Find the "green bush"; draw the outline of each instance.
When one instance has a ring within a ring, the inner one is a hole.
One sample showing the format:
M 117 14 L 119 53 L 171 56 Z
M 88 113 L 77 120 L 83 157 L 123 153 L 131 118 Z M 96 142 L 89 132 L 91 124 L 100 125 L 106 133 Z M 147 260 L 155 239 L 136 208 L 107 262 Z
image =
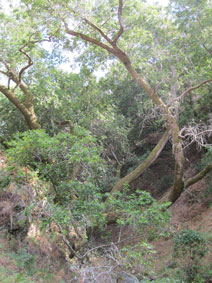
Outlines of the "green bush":
M 85 192 L 87 193 L 91 191 L 90 187 L 97 189 L 101 183 L 104 175 L 105 169 L 104 161 L 100 158 L 101 149 L 96 140 L 89 131 L 79 127 L 75 127 L 73 134 L 65 133 L 60 133 L 52 138 L 43 130 L 30 131 L 16 135 L 14 140 L 10 142 L 10 148 L 7 152 L 7 160 L 12 164 L 14 164 L 27 167 L 36 172 L 42 180 L 52 183 L 52 190 L 55 194 L 55 198 L 58 202 L 63 203 L 70 200 L 72 194 L 76 194 L 77 195 L 82 194 L 82 190 L 86 188 Z
M 203 271 L 205 268 L 201 260 L 205 257 L 209 250 L 209 239 L 207 235 L 193 230 L 183 230 L 177 234 L 174 238 L 174 252 L 173 254 L 175 259 L 177 259 L 177 265 L 179 268 L 179 273 L 182 278 L 187 282 L 206 282 L 202 281 L 205 275 Z
M 1 169 L 0 172 L 0 190 L 2 190 L 10 184 L 11 180 L 11 178 L 7 171 L 5 169 Z

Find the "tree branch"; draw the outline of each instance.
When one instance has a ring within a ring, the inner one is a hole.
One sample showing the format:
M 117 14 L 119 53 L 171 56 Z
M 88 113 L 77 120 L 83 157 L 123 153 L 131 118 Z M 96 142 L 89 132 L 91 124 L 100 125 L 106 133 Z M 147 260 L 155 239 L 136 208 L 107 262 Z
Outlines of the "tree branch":
M 205 43 L 203 43 L 203 46 L 206 51 L 212 56 L 212 52 L 206 47 Z
M 0 60 L 4 65 L 9 72 L 10 70 L 10 68 L 8 64 L 4 59 L 0 59 Z M 1 71 L 1 73 L 2 73 L 2 72 Z
M 116 45 L 118 40 L 124 31 L 122 18 L 121 15 L 122 17 L 123 2 L 122 0 L 119 0 L 118 16 L 118 20 L 119 22 L 120 28 L 118 32 L 114 38 L 113 42 L 111 43 L 114 45 Z
M 123 187 L 125 183 L 129 184 L 131 183 L 144 173 L 147 168 L 155 161 L 163 149 L 167 142 L 171 134 L 171 130 L 169 129 L 167 129 L 162 136 L 158 143 L 145 160 L 135 169 L 129 174 L 123 178 L 118 181 L 114 186 L 111 191 L 113 193 L 122 190 Z
M 18 75 L 18 80 L 17 84 L 14 89 L 13 91 L 15 95 L 15 93 L 16 89 L 20 86 L 22 79 L 21 80 L 23 72 L 27 70 L 27 69 L 33 65 L 33 62 L 31 58 L 23 49 L 29 44 L 30 40 L 29 38 L 28 42 L 25 43 L 19 50 L 21 53 L 25 55 L 28 59 L 28 64 L 22 68 Z
M 0 73 L 6 76 L 8 76 L 8 72 L 7 72 L 0 70 Z
M 208 83 L 212 82 L 212 79 L 207 79 L 209 80 L 206 80 L 195 86 L 191 87 L 186 90 L 178 97 L 174 99 L 170 102 L 168 106 L 171 106 L 169 105 L 173 104 L 173 102 L 180 100 L 182 100 L 185 96 L 185 95 L 193 90 L 197 89 L 203 85 Z
M 82 19 L 90 26 L 95 30 L 99 32 L 101 35 L 108 43 L 112 44 L 112 42 L 110 38 L 97 26 L 89 20 L 81 15 L 80 16 L 81 20 Z M 75 15 L 76 13 L 76 12 L 73 8 L 72 11 Z
M 2 85 L 0 85 L 0 92 L 2 92 L 9 100 L 11 102 L 19 109 L 22 113 L 27 114 L 27 109 L 24 105 L 24 104 L 20 102 L 18 98 L 16 98 L 13 92 L 6 87 Z
M 112 40 L 98 27 L 88 20 L 87 18 L 83 17 L 82 18 L 83 20 L 94 29 L 99 32 L 102 36 L 108 43 L 112 44 Z
M 209 165 L 204 168 L 204 169 L 194 176 L 185 181 L 185 186 L 183 187 L 187 188 L 192 185 L 201 180 L 206 174 L 212 170 L 212 164 Z
M 60 29 L 61 28 L 61 24 L 60 24 L 56 31 L 50 36 L 48 37 L 50 38 L 44 39 L 31 41 L 32 36 L 36 34 L 31 34 L 28 41 L 19 49 L 20 52 L 25 55 L 28 59 L 28 64 L 22 68 L 18 75 L 18 80 L 17 84 L 14 89 L 13 91 L 15 95 L 15 93 L 16 89 L 21 85 L 22 81 L 21 77 L 24 72 L 25 71 L 34 64 L 31 58 L 24 50 L 25 47 L 28 46 L 29 43 L 33 43 L 33 44 L 47 41 L 50 42 L 51 37 L 55 35 Z
M 111 53 L 115 56 L 117 56 L 117 54 L 116 50 L 103 43 L 102 42 L 88 36 L 79 32 L 75 32 L 75 31 L 69 29 L 68 25 L 63 19 L 63 21 L 65 28 L 67 34 L 68 32 L 68 34 L 73 36 L 76 37 L 80 38 L 86 41 L 91 43 L 104 49 L 110 53 Z
M 24 50 L 24 49 L 29 43 L 33 43 L 34 44 L 39 42 L 50 41 L 50 38 L 46 39 L 39 40 L 33 41 L 31 41 L 31 39 L 34 34 L 32 34 L 29 38 L 29 39 L 19 50 L 21 53 L 25 55 L 28 59 L 28 64 L 22 68 L 18 75 L 18 81 L 13 91 L 15 95 L 15 93 L 16 89 L 21 85 L 22 81 L 22 75 L 27 69 L 33 65 L 33 62 L 31 58 Z M 57 28 L 56 33 L 58 30 Z

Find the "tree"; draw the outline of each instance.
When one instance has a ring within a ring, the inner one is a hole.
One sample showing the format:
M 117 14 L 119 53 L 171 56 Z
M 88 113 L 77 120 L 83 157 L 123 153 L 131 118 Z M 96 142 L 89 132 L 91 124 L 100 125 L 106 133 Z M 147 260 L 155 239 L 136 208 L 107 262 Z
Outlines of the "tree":
M 162 11 L 157 8 L 153 9 L 138 1 L 127 3 L 122 0 L 117 1 L 107 1 L 95 3 L 88 1 L 86 3 L 82 1 L 76 3 L 73 1 L 42 1 L 36 2 L 24 1 L 28 6 L 31 16 L 38 10 L 45 20 L 44 26 L 48 23 L 51 31 L 52 25 L 59 22 L 65 28 L 61 32 L 75 38 L 74 42 L 80 42 L 89 43 L 99 48 L 97 52 L 102 52 L 105 57 L 105 51 L 119 60 L 138 85 L 142 87 L 147 95 L 161 111 L 164 118 L 167 124 L 167 128 L 171 130 L 173 143 L 173 152 L 175 159 L 175 169 L 173 186 L 168 199 L 173 202 L 178 198 L 184 187 L 183 175 L 184 171 L 184 156 L 180 133 L 180 129 L 177 117 L 178 107 L 173 111 L 172 107 L 174 102 L 178 103 L 191 91 L 198 88 L 203 85 L 212 82 L 211 77 L 193 86 L 192 85 L 180 93 L 181 84 L 185 85 L 180 78 L 180 73 L 176 73 L 182 66 L 183 57 L 190 55 L 183 50 L 185 41 L 181 40 L 182 35 L 177 28 L 174 28 L 174 21 L 168 19 L 164 22 L 161 15 Z M 158 66 L 162 64 L 161 71 L 163 72 L 168 70 L 172 74 L 166 80 L 166 87 L 160 89 L 160 82 L 153 80 L 153 87 L 145 78 L 143 70 L 139 71 L 135 66 L 139 64 L 133 63 L 130 57 L 134 60 L 134 56 L 130 56 L 131 52 L 132 42 L 135 46 L 135 53 L 139 48 L 145 57 L 147 50 L 153 47 L 155 54 L 150 52 L 150 61 L 157 72 L 160 71 Z M 178 42 L 182 42 L 181 64 L 178 64 L 179 55 L 175 54 L 177 60 L 174 60 L 170 57 L 173 51 L 176 52 L 178 47 Z M 169 95 L 164 99 L 161 98 L 160 93 L 164 96 L 164 88 L 173 95 L 168 102 Z M 165 36 L 165 40 L 159 38 L 160 34 L 168 31 L 168 36 Z M 151 155 L 153 162 L 158 152 Z M 46 11 L 50 18 L 47 20 L 45 16 Z M 138 19 L 140 22 L 141 28 L 138 27 Z M 150 16 L 153 23 L 152 25 L 149 21 Z M 157 23 L 159 27 L 152 26 Z M 153 27 L 157 29 L 153 33 Z M 174 40 L 168 41 L 174 37 Z M 142 38 L 138 41 L 138 37 Z M 72 39 L 66 38 L 71 41 Z
M 33 96 L 38 101 L 40 96 L 35 92 L 42 93 L 42 88 L 27 85 L 24 80 L 29 84 L 32 80 L 32 74 L 28 69 L 40 58 L 48 58 L 40 45 L 43 41 L 53 40 L 62 43 L 64 49 L 72 50 L 80 45 L 94 55 L 87 57 L 88 66 L 94 59 L 93 68 L 97 65 L 94 56 L 96 56 L 100 64 L 102 59 L 109 58 L 114 66 L 114 58 L 118 59 L 133 79 L 145 92 L 147 96 L 160 110 L 163 116 L 164 126 L 167 130 L 162 139 L 141 166 L 132 174 L 114 186 L 114 190 L 121 189 L 124 181 L 131 182 L 148 167 L 152 164 L 163 148 L 168 137 L 169 130 L 171 131 L 175 161 L 175 171 L 173 185 L 169 198 L 172 203 L 178 198 L 184 187 L 183 173 L 184 169 L 184 155 L 179 120 L 183 99 L 190 93 L 211 82 L 208 70 L 208 65 L 198 61 L 198 56 L 204 51 L 207 57 L 211 55 L 206 40 L 201 46 L 195 41 L 195 51 L 189 50 L 188 43 L 192 46 L 191 35 L 198 26 L 199 21 L 194 21 L 197 17 L 204 26 L 205 35 L 209 23 L 204 21 L 204 10 L 209 15 L 211 10 L 206 0 L 200 14 L 197 9 L 193 9 L 193 15 L 189 17 L 180 1 L 173 2 L 181 14 L 176 13 L 180 24 L 175 26 L 175 12 L 172 13 L 173 18 L 164 18 L 164 13 L 160 8 L 148 6 L 144 2 L 136 1 L 126 3 L 122 0 L 116 1 L 110 1 L 94 3 L 90 1 L 85 2 L 63 1 L 34 1 L 24 0 L 20 10 L 13 10 L 13 16 L 3 16 L 5 29 L 2 29 L 1 38 L 2 51 L 1 56 L 1 74 L 6 77 L 8 81 L 7 86 L 0 84 L 0 90 L 23 115 L 30 129 L 39 129 L 41 126 L 35 113 Z M 189 19 L 189 24 L 182 30 L 182 19 Z M 192 83 L 198 75 L 198 83 Z M 16 85 L 12 88 L 10 84 L 11 80 Z M 43 79 L 38 76 L 38 85 Z M 92 44 L 87 49 L 87 43 Z M 57 81 L 53 79 L 53 85 Z M 54 85 L 51 89 L 54 93 Z M 14 29 L 19 30 L 16 34 Z
M 17 19 L 2 14 L 3 21 L 1 23 L 0 46 L 1 44 L 0 63 L 0 74 L 4 76 L 4 81 L 7 81 L 7 85 L 0 84 L 0 92 L 6 96 L 9 100 L 21 113 L 24 117 L 30 129 L 38 129 L 41 127 L 39 123 L 35 113 L 33 99 L 33 95 L 26 83 L 24 83 L 23 78 L 24 74 L 33 64 L 32 58 L 28 53 L 29 48 L 28 47 L 30 44 L 34 46 L 38 38 L 35 40 L 36 34 L 34 35 L 32 30 L 29 25 L 29 19 L 24 19 L 24 14 L 21 22 L 19 18 Z M 12 81 L 15 86 L 12 86 Z

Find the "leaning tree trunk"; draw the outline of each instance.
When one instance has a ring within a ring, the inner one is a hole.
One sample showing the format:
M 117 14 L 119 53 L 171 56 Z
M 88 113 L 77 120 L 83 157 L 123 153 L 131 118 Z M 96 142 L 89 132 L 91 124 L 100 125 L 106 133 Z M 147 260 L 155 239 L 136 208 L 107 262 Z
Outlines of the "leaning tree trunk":
M 183 189 L 184 185 L 183 179 L 184 171 L 184 156 L 182 144 L 179 135 L 180 132 L 177 120 L 172 113 L 170 109 L 161 99 L 158 95 L 155 89 L 152 89 L 148 83 L 138 74 L 132 66 L 131 62 L 129 58 L 123 51 L 116 47 L 117 52 L 117 56 L 121 61 L 124 65 L 127 70 L 137 83 L 144 89 L 146 93 L 156 105 L 160 107 L 162 113 L 168 123 L 169 127 L 172 132 L 173 144 L 173 152 L 175 159 L 175 165 L 174 180 L 172 189 L 169 196 L 169 201 L 174 202 L 180 195 Z
M 41 127 L 39 123 L 36 115 L 34 109 L 33 96 L 26 85 L 22 82 L 20 84 L 18 77 L 12 72 L 9 73 L 12 74 L 12 80 L 17 84 L 19 83 L 19 86 L 24 95 L 25 99 L 22 103 L 17 97 L 14 90 L 9 89 L 6 87 L 2 85 L 0 85 L 0 92 L 5 95 L 8 99 L 21 113 L 24 117 L 29 127 L 29 129 L 33 130 L 40 129 Z
M 29 96 L 27 102 L 23 103 L 15 96 L 13 92 L 4 86 L 2 85 L 0 85 L 0 92 L 2 92 L 9 100 L 21 113 L 24 117 L 30 129 L 33 130 L 40 129 L 41 127 L 38 121 L 34 111 L 33 101 L 32 100 Z
M 112 189 L 111 192 L 113 193 L 121 190 L 126 183 L 129 184 L 131 183 L 144 173 L 147 168 L 156 160 L 166 144 L 171 133 L 170 129 L 165 132 L 158 143 L 145 160 L 134 170 L 129 174 L 123 178 L 118 181 Z

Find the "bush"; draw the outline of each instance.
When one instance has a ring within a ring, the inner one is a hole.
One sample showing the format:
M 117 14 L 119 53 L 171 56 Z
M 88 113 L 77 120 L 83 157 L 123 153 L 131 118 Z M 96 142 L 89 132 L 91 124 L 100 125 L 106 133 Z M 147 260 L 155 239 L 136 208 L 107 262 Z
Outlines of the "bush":
M 105 166 L 104 162 L 100 157 L 101 147 L 97 145 L 96 139 L 91 135 L 89 131 L 79 127 L 75 127 L 73 134 L 65 133 L 60 133 L 52 138 L 42 130 L 29 131 L 15 136 L 15 139 L 9 143 L 11 147 L 7 152 L 7 158 L 10 163 L 27 167 L 31 170 L 35 170 L 41 179 L 52 184 L 52 191 L 54 192 L 56 201 L 62 203 L 70 200 L 71 196 L 75 195 L 82 194 L 82 187 L 87 188 L 86 193 L 91 192 L 90 187 L 97 189 L 101 183 L 101 178 L 103 178 Z
M 209 250 L 209 239 L 207 235 L 193 230 L 183 230 L 177 234 L 174 238 L 174 257 L 178 260 L 177 266 L 181 268 L 179 272 L 181 277 L 188 282 L 206 282 L 201 279 L 204 275 L 203 271 L 204 267 L 203 263 L 201 264 L 203 258 L 205 257 Z

